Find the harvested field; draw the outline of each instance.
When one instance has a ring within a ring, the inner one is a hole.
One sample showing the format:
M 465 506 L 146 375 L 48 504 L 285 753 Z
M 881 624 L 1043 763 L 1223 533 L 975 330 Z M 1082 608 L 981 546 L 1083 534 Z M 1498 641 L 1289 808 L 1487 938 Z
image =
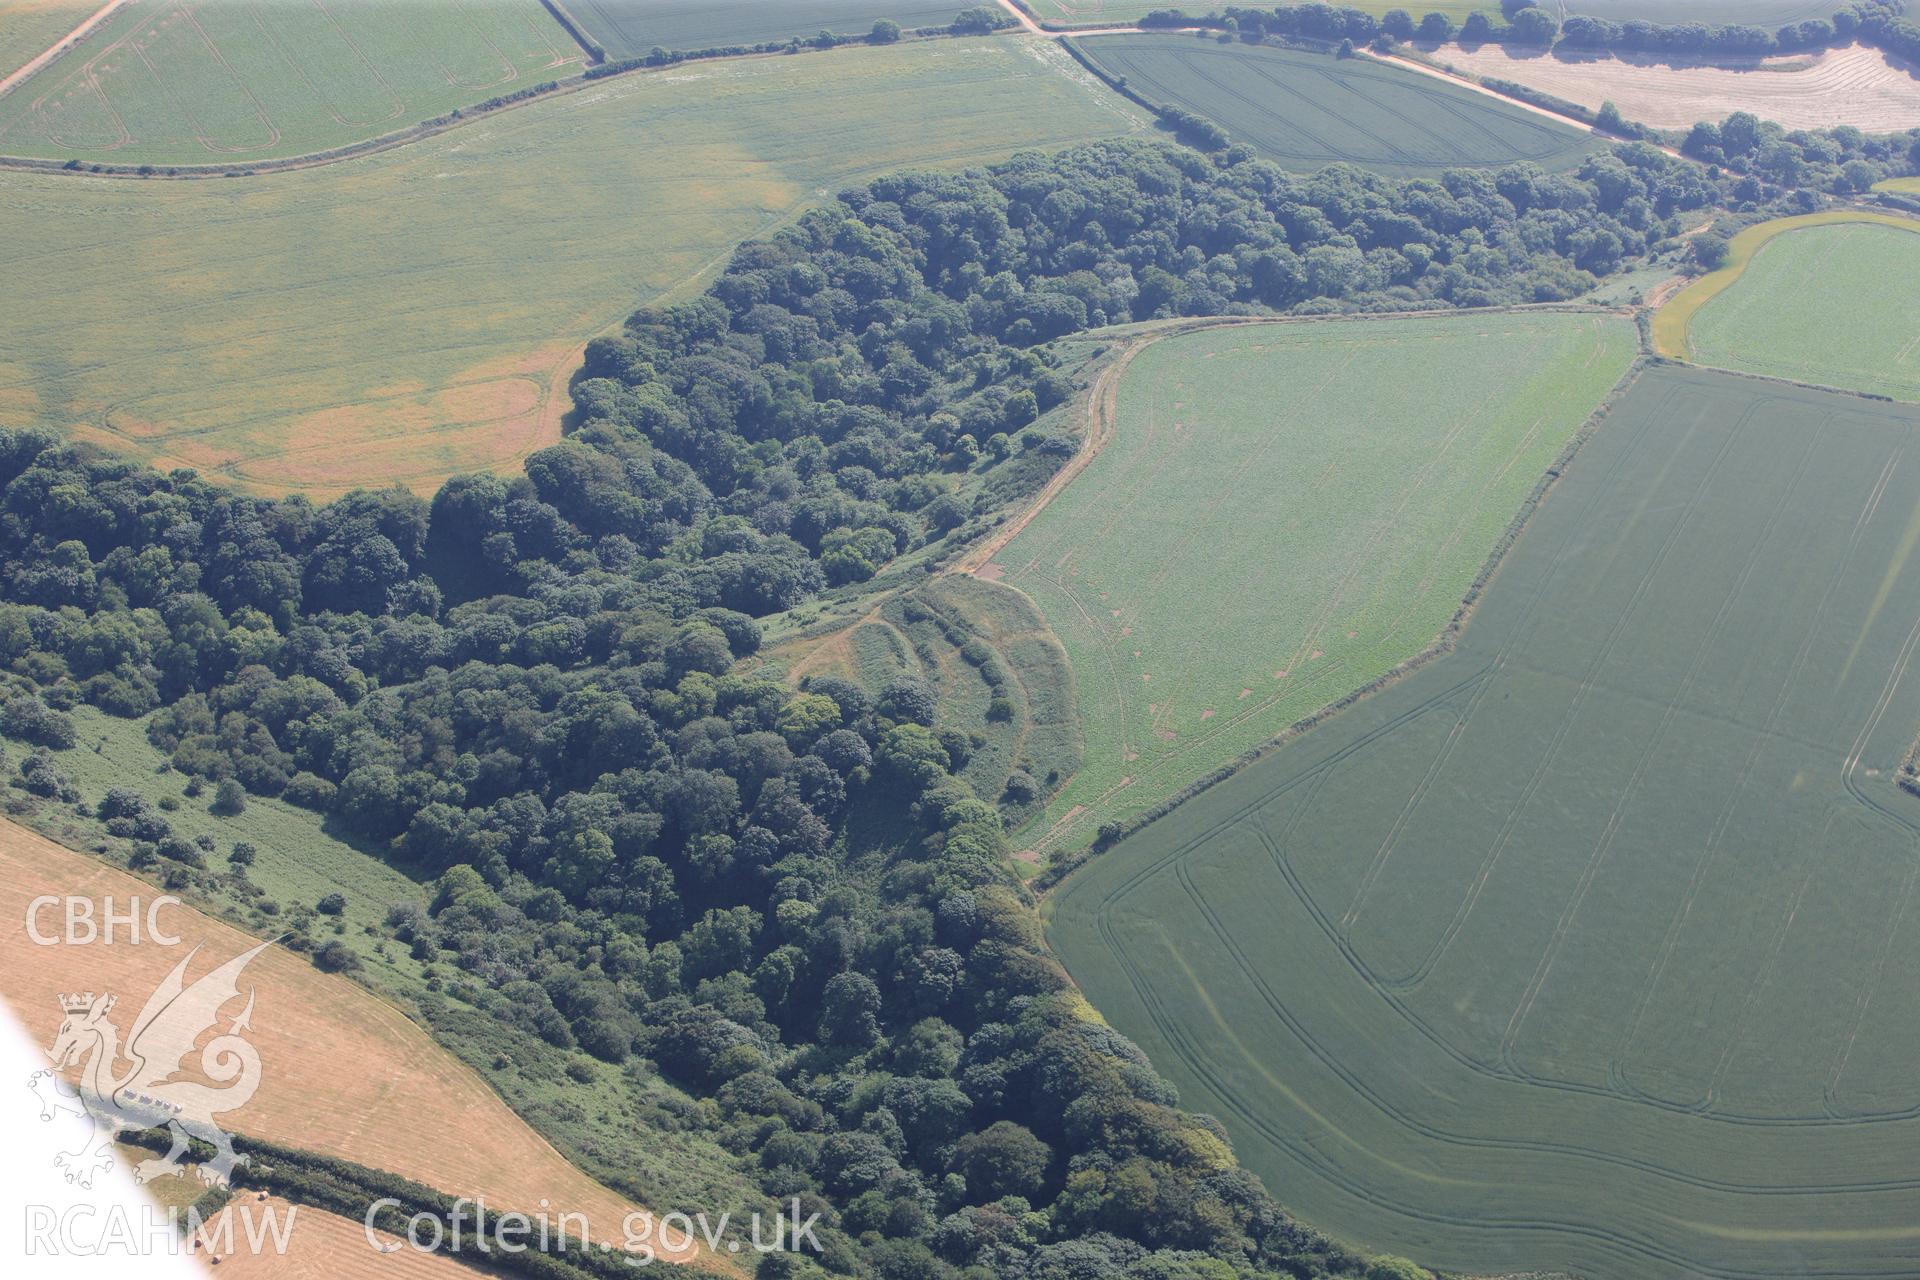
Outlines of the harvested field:
M 1091 36 L 1076 42 L 1089 57 L 1152 103 L 1182 107 L 1215 121 L 1233 138 L 1292 170 L 1312 171 L 1336 162 L 1349 162 L 1393 176 L 1433 175 L 1445 169 L 1531 161 L 1549 169 L 1572 167 L 1601 144 L 1584 132 L 1454 84 L 1380 62 L 1277 47 L 1227 44 L 1163 34 Z
M 1784 23 L 1816 18 L 1830 18 L 1835 9 L 1830 0 L 1547 0 L 1548 7 L 1557 9 L 1562 16 L 1585 14 L 1619 22 L 1638 19 L 1656 22 L 1692 21 L 1713 24 L 1747 24 L 1775 28 Z
M 839 34 L 866 34 L 877 19 L 890 18 L 907 29 L 948 24 L 965 5 L 957 0 L 783 0 L 775 5 L 763 0 L 565 0 L 569 12 L 612 58 L 641 56 L 656 46 L 674 50 L 700 49 L 753 44 L 796 37 L 809 38 L 824 30 Z
M 1436 640 L 1541 475 L 1632 361 L 1632 326 L 1612 315 L 1529 312 L 1233 325 L 1162 338 L 1135 356 L 1117 386 L 1110 443 L 1000 551 L 992 568 L 1005 583 L 1031 594 L 1065 646 L 1075 675 L 1086 762 L 1015 841 L 1044 855 L 1086 848 L 1102 824 L 1127 821 L 1420 653 Z
M 634 1206 L 572 1165 L 515 1115 L 479 1077 L 451 1057 L 403 1015 L 350 980 L 323 974 L 305 957 L 272 947 L 247 967 L 244 981 L 258 990 L 251 1038 L 263 1063 L 259 1091 L 222 1121 L 233 1131 L 383 1169 L 456 1195 L 484 1196 L 502 1209 L 537 1210 L 543 1198 L 557 1211 L 580 1211 L 611 1235 Z M 18 926 L 0 933 L 0 993 L 35 1037 L 50 1043 L 62 1019 L 57 995 L 75 989 L 117 993 L 133 1009 L 190 949 L 200 947 L 188 980 L 253 946 L 258 940 L 181 905 L 164 911 L 162 924 L 183 939 L 179 947 L 145 944 L 35 946 Z M 44 894 L 112 898 L 121 911 L 135 894 L 149 903 L 157 892 L 151 885 L 10 823 L 0 823 L 0 918 L 22 922 L 31 899 Z
M 304 4 L 251 4 L 233 0 L 143 0 L 116 11 L 69 53 L 30 76 L 0 100 L 0 154 L 121 165 L 232 164 L 309 154 L 392 133 L 453 110 L 579 73 L 587 56 L 538 0 L 474 0 L 459 4 L 395 4 L 366 0 L 312 0 Z
M 14 295 L 36 305 L 0 308 L 0 424 L 43 424 L 165 467 L 187 466 L 256 492 L 333 496 L 356 486 L 401 482 L 426 493 L 452 472 L 511 468 L 529 451 L 557 439 L 581 342 L 644 303 L 705 278 L 742 238 L 761 233 L 850 180 L 909 165 L 954 168 L 1137 129 L 1139 117 L 1048 40 L 1002 37 L 714 63 L 618 77 L 378 155 L 245 181 L 151 182 L 0 172 L 0 262 Z
M 1514 52 L 1490 43 L 1469 49 L 1456 45 L 1440 47 L 1433 55 L 1441 61 L 1475 75 L 1511 80 L 1596 110 L 1610 99 L 1628 119 L 1659 128 L 1684 129 L 1701 120 L 1719 121 L 1736 111 L 1745 111 L 1792 129 L 1851 125 L 1869 132 L 1894 132 L 1920 125 L 1920 76 L 1911 65 L 1861 44 L 1811 54 L 1794 54 L 1740 64 L 1724 62 L 1684 66 L 1637 56 L 1584 58 L 1571 53 Z
M 404 1239 L 376 1229 L 371 1245 L 362 1223 L 307 1205 L 294 1206 L 273 1196 L 261 1199 L 245 1193 L 207 1223 L 192 1250 L 199 1258 L 217 1261 L 219 1280 L 258 1278 L 265 1280 L 474 1280 L 492 1273 L 479 1271 L 442 1254 L 425 1253 L 406 1246 Z M 269 1213 L 287 1225 L 284 1253 L 276 1247 L 265 1224 Z M 250 1216 L 254 1224 L 254 1236 L 247 1234 Z
M 1920 400 L 1920 234 L 1920 220 L 1901 226 L 1856 223 L 1810 228 L 1775 237 L 1753 255 L 1741 277 L 1701 308 L 1688 327 L 1688 358 L 1703 364 L 1889 396 L 1906 401 Z
M 1241 1157 L 1309 1223 L 1452 1271 L 1572 1273 L 1604 1280 L 1677 1277 L 1910 1276 L 1920 1239 L 1920 1096 L 1911 1067 L 1919 1047 L 1919 801 L 1894 785 L 1920 713 L 1911 664 L 1920 645 L 1920 410 L 1705 371 L 1652 368 L 1585 443 L 1500 567 L 1456 649 L 1217 785 L 1090 863 L 1050 898 L 1049 938 L 1091 1001 L 1173 1080 L 1186 1106 L 1221 1117 Z

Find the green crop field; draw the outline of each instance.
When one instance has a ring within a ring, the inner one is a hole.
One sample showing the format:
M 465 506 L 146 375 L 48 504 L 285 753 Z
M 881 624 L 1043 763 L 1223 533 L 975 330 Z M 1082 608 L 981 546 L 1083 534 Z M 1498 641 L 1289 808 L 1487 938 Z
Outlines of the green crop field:
M 967 4 L 962 0 L 783 0 L 775 5 L 762 0 L 564 0 L 568 12 L 615 58 L 643 55 L 653 48 L 696 49 L 752 44 L 815 35 L 823 30 L 843 34 L 865 34 L 877 19 L 890 18 L 907 29 L 948 24 Z
M 1736 281 L 1703 305 L 1686 330 L 1690 357 L 1700 363 L 1920 401 L 1920 234 L 1920 221 L 1909 229 L 1865 224 L 1811 227 L 1775 237 L 1755 254 Z
M 58 42 L 83 21 L 98 6 L 85 0 L 0 0 L 0 78 L 7 76 Z
M 1135 114 L 1049 42 L 1001 37 L 738 61 L 623 76 L 369 157 L 246 180 L 150 181 L 0 173 L 0 262 L 12 297 L 35 305 L 0 307 L 0 423 L 44 423 L 165 466 L 192 466 L 262 492 L 303 490 L 320 495 L 397 480 L 427 490 L 453 471 L 505 466 L 557 437 L 567 378 L 583 341 L 640 305 L 719 267 L 738 240 L 767 230 L 845 182 L 907 166 L 956 167 L 1139 128 Z
M 587 56 L 537 0 L 463 0 L 456 4 L 395 4 L 369 0 L 316 0 L 303 4 L 247 4 L 232 0 L 144 0 L 116 12 L 77 46 L 0 98 L 0 154 L 121 165 L 233 165 L 318 152 L 397 131 L 460 107 L 579 73 Z
M 1909 1276 L 1919 1243 L 1920 1009 L 1911 996 L 1920 974 L 1920 804 L 1892 780 L 1920 722 L 1920 682 L 1910 669 L 1920 641 L 1920 410 L 1707 371 L 1653 368 L 1612 411 L 1516 541 L 1456 649 L 1211 789 L 1090 863 L 1051 900 L 1050 938 L 1089 998 L 1176 1082 L 1186 1106 L 1222 1117 L 1242 1158 L 1316 1226 L 1448 1269 L 1573 1272 L 1598 1277 Z
M 1632 327 L 1611 315 L 1533 312 L 1233 326 L 1166 338 L 1140 351 L 1120 381 L 1111 443 L 995 559 L 1004 581 L 1033 595 L 1066 647 L 1078 685 L 1086 763 L 1018 840 L 1043 853 L 1086 847 L 1101 824 L 1137 815 L 1434 643 L 1539 477 L 1633 359 Z
M 1434 77 L 1376 62 L 1276 47 L 1231 44 L 1163 34 L 1098 36 L 1079 40 L 1089 57 L 1152 103 L 1184 107 L 1218 122 L 1236 142 L 1244 142 L 1287 168 L 1310 171 L 1341 160 L 1395 176 L 1431 175 L 1453 167 L 1493 166 L 1528 160 L 1548 168 L 1570 168 L 1602 144 L 1590 135 Z

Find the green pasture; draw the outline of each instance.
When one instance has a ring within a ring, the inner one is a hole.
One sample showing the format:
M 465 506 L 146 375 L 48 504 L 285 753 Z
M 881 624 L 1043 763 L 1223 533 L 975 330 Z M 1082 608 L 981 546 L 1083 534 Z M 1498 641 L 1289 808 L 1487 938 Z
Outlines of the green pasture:
M 780 0 L 779 4 L 760 0 L 563 0 L 568 11 L 613 59 L 645 55 L 651 48 L 696 49 L 755 44 L 791 38 L 808 38 L 824 31 L 842 34 L 867 34 L 877 19 L 890 18 L 906 29 L 945 25 L 969 5 L 962 0 Z
M 1227 44 L 1185 36 L 1163 34 L 1086 37 L 1078 42 L 1087 55 L 1151 103 L 1188 109 L 1219 123 L 1234 141 L 1249 144 L 1266 157 L 1294 170 L 1311 171 L 1341 161 L 1395 176 L 1429 176 L 1449 168 L 1504 165 L 1526 160 L 1550 169 L 1572 167 L 1602 144 L 1593 136 L 1443 80 L 1379 62 L 1265 45 Z
M 1522 312 L 1257 324 L 1210 329 L 1159 340 L 1136 356 L 1120 382 L 1113 436 L 1097 458 L 995 557 L 1003 581 L 1032 595 L 1065 645 L 1075 676 L 1086 745 L 1084 766 L 1015 841 L 1046 855 L 1087 847 L 1101 825 L 1132 818 L 1433 645 L 1541 475 L 1633 359 L 1633 328 L 1619 317 L 1577 313 Z
M 58 42 L 82 22 L 98 6 L 85 0 L 0 0 L 0 78 L 9 75 Z
M 73 49 L 0 98 L 0 155 L 123 165 L 232 165 L 314 153 L 395 132 L 453 110 L 581 72 L 587 55 L 538 0 L 463 0 L 459 3 L 383 3 L 379 0 L 312 0 L 308 3 L 247 3 L 242 0 L 143 0 L 117 11 Z
M 1450 1270 L 1653 1277 L 1906 1276 L 1920 1243 L 1920 1087 L 1912 1068 L 1920 1046 L 1919 804 L 1893 781 L 1919 721 L 1920 411 L 1702 370 L 1650 369 L 1579 451 L 1506 557 L 1456 649 L 1238 773 L 1089 863 L 1050 900 L 1050 939 L 1091 1001 L 1177 1084 L 1185 1106 L 1221 1117 L 1242 1159 L 1316 1226 Z
M 1738 279 L 1699 310 L 1686 330 L 1691 358 L 1699 363 L 1913 400 L 1920 399 L 1920 234 L 1920 220 L 1901 226 L 1861 224 L 1814 227 L 1775 237 L 1753 256 Z
M 19 306 L 0 307 L 0 424 L 44 424 L 166 467 L 191 466 L 256 491 L 330 494 L 397 481 L 428 491 L 453 472 L 505 466 L 556 438 L 580 344 L 637 307 L 718 270 L 739 240 L 764 233 L 848 183 L 909 166 L 955 168 L 1138 129 L 1138 115 L 1048 42 L 1001 36 L 722 62 L 621 76 L 377 155 L 245 180 L 153 181 L 0 172 L 0 267 Z

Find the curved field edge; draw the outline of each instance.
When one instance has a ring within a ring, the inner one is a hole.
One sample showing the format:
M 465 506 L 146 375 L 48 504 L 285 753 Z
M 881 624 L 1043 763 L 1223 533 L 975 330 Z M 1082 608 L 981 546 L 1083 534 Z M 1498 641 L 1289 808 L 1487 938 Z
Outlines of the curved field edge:
M 1915 1019 L 1900 991 L 1920 958 L 1920 913 L 1909 911 L 1920 810 L 1891 785 L 1920 696 L 1902 677 L 1920 644 L 1911 609 L 1920 563 L 1910 555 L 1919 478 L 1896 464 L 1920 442 L 1915 410 L 1719 372 L 1653 367 L 1598 427 L 1528 527 L 1454 652 L 1170 814 L 1086 867 L 1046 900 L 1050 941 L 1091 1000 L 1180 1086 L 1185 1105 L 1221 1115 L 1245 1159 L 1307 1222 L 1442 1266 L 1620 1276 L 1889 1276 L 1909 1273 L 1919 1183 L 1907 1158 L 1920 1117 L 1909 1070 Z
M 580 344 L 640 306 L 692 287 L 722 266 L 736 243 L 770 231 L 838 185 L 909 165 L 952 169 L 1140 129 L 1140 116 L 1044 39 L 937 39 L 889 49 L 847 49 L 830 58 L 746 59 L 602 82 L 459 131 L 354 161 L 233 183 L 153 183 L 0 172 L 0 238 L 15 248 L 9 280 L 21 294 L 55 300 L 41 307 L 0 309 L 0 423 L 47 426 L 166 468 L 185 466 L 249 492 L 332 497 L 356 487 L 399 482 L 424 493 L 459 471 L 514 468 L 525 454 L 556 440 Z M 276 287 L 259 288 L 260 263 L 272 263 Z M 139 287 L 164 275 L 180 288 Z
M 1094 383 L 1084 459 L 1012 526 L 958 563 L 1032 594 L 1069 650 L 1086 742 L 1085 764 L 1014 837 L 1030 860 L 1056 859 L 1044 879 L 1054 880 L 1094 842 L 1136 827 L 1443 644 L 1568 443 L 1620 382 L 1633 361 L 1632 326 L 1615 313 L 1579 308 L 1518 308 L 1457 314 L 1246 321 L 1135 335 Z M 1188 346 L 1161 359 L 1154 375 L 1178 380 L 1182 365 L 1224 379 L 1191 344 L 1224 344 L 1226 357 L 1255 355 L 1250 387 L 1277 374 L 1257 353 L 1267 344 L 1290 354 L 1289 371 L 1317 386 L 1294 397 L 1248 393 L 1239 403 L 1203 402 L 1204 389 L 1170 392 L 1158 422 L 1140 416 L 1139 358 L 1161 351 L 1170 336 Z M 1481 340 L 1506 341 L 1502 402 L 1459 379 Z M 1453 377 L 1443 438 L 1429 458 L 1418 444 L 1436 406 L 1422 382 Z M 1398 398 L 1374 435 L 1348 415 L 1378 384 Z M 1395 368 L 1395 357 L 1431 341 L 1431 367 Z M 1535 369 L 1531 336 L 1566 358 Z M 1209 524 L 1232 509 L 1253 513 L 1230 530 Z M 1294 413 L 1291 430 L 1262 415 Z
M 1689 327 L 1699 311 L 1741 277 L 1760 249 L 1777 236 L 1802 228 L 1851 224 L 1872 224 L 1920 232 L 1920 220 L 1871 210 L 1837 209 L 1773 220 L 1745 228 L 1734 236 L 1729 243 L 1727 264 L 1701 277 L 1679 291 L 1655 312 L 1650 323 L 1654 353 L 1669 359 L 1686 361 L 1690 358 Z
M 584 1212 L 590 1222 L 618 1223 L 628 1213 L 646 1211 L 576 1168 L 511 1110 L 480 1076 L 460 1062 L 393 1006 L 346 978 L 322 974 L 308 959 L 271 946 L 246 969 L 245 982 L 257 992 L 251 1038 L 262 1060 L 260 1087 L 250 1101 L 221 1119 L 231 1131 L 385 1170 L 454 1195 L 483 1196 L 503 1208 Z M 257 944 L 260 940 L 181 903 L 165 908 L 158 917 L 179 945 L 79 943 L 39 947 L 22 927 L 0 931 L 0 993 L 35 1039 L 50 1044 L 62 1020 L 58 994 L 77 989 L 116 994 L 129 1014 L 177 962 L 195 952 L 187 980 Z M 152 902 L 158 892 L 153 885 L 0 818 L 0 914 L 24 922 L 34 898 L 79 896 L 124 912 L 129 901 Z M 678 1258 L 732 1270 L 725 1261 L 689 1251 Z
M 589 56 L 540 0 L 492 0 L 435 8 L 369 5 L 360 0 L 303 6 L 194 5 L 182 0 L 147 0 L 122 6 L 0 97 L 0 151 L 16 162 L 101 164 L 153 173 L 166 166 L 197 165 L 216 171 L 245 169 L 254 163 L 351 153 L 370 144 L 550 91 L 562 80 L 574 81 Z
M 880 595 L 865 612 L 848 622 L 771 645 L 753 668 L 781 675 L 795 688 L 825 676 L 849 680 L 877 695 L 889 681 L 903 677 L 923 681 L 936 698 L 935 729 L 956 731 L 969 741 L 968 758 L 957 774 L 985 801 L 997 804 L 1009 825 L 1018 823 L 1080 767 L 1083 750 L 1073 673 L 1064 648 L 1035 603 L 1023 593 L 991 581 L 948 570 L 917 587 Z
M 1920 401 L 1920 238 L 1903 229 L 1866 224 L 1806 228 L 1773 239 L 1755 255 L 1742 277 L 1695 314 L 1689 326 L 1688 348 L 1695 364 L 1909 402 Z

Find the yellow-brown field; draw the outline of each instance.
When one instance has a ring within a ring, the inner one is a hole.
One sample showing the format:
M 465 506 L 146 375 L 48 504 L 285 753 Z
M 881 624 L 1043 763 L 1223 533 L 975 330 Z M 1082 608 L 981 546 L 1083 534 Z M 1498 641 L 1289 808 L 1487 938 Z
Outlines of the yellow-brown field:
M 263 1065 L 258 1093 L 220 1121 L 232 1131 L 386 1170 L 456 1196 L 484 1197 L 492 1209 L 584 1213 L 597 1239 L 619 1240 L 624 1218 L 640 1209 L 573 1166 L 513 1112 L 478 1076 L 444 1051 L 402 1013 L 351 981 L 321 973 L 304 957 L 273 947 L 249 964 L 242 982 L 258 991 L 250 1036 Z M 151 903 L 158 889 L 9 822 L 0 824 L 0 992 L 35 1038 L 50 1044 L 63 1018 L 58 996 L 74 989 L 116 994 L 121 998 L 123 1030 L 147 995 L 182 957 L 199 947 L 186 975 L 189 981 L 255 944 L 256 939 L 183 906 L 165 907 L 159 922 L 182 941 L 176 946 L 140 943 L 36 945 L 24 926 L 30 901 L 41 895 L 80 895 L 125 911 L 133 897 Z M 57 912 L 41 916 L 42 933 L 57 931 Z
M 308 1205 L 295 1206 L 275 1197 L 240 1196 L 208 1222 L 192 1243 L 192 1253 L 217 1267 L 219 1280 L 248 1280 L 251 1276 L 284 1280 L 474 1280 L 481 1273 L 449 1257 L 408 1247 L 401 1238 L 376 1230 L 370 1239 L 362 1224 Z M 268 1214 L 283 1225 L 283 1248 L 267 1227 Z M 253 1234 L 248 1234 L 249 1218 L 253 1218 Z
M 455 471 L 507 468 L 559 434 L 567 381 L 585 340 L 643 304 L 704 279 L 740 240 L 766 231 L 850 181 L 911 165 L 954 167 L 1136 129 L 1140 122 L 1046 41 L 1003 37 L 704 63 L 618 77 L 362 159 L 250 178 L 169 182 L 0 172 L 0 263 L 11 304 L 0 309 L 0 425 L 47 424 L 163 467 L 191 467 L 255 492 L 333 496 L 355 486 L 401 483 L 426 492 Z

